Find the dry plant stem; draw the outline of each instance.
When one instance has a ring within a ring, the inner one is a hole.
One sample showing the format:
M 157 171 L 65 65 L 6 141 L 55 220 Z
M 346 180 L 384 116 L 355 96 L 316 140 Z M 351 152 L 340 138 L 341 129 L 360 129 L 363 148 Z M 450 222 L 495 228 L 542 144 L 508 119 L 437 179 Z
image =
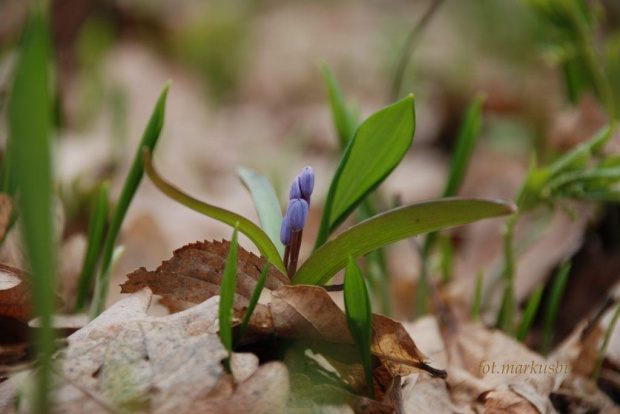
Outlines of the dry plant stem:
M 285 250 L 283 260 L 285 268 L 288 269 L 289 262 L 290 258 L 290 244 L 285 246 Z
M 332 285 L 324 285 L 320 286 L 322 287 L 328 292 L 336 292 L 343 291 L 344 285 L 345 284 L 334 284 Z
M 287 272 L 288 276 L 292 279 L 292 278 L 295 273 L 297 269 L 298 258 L 301 245 L 302 236 L 303 234 L 303 229 L 298 232 L 293 232 L 290 247 L 290 258 L 289 262 L 287 266 Z

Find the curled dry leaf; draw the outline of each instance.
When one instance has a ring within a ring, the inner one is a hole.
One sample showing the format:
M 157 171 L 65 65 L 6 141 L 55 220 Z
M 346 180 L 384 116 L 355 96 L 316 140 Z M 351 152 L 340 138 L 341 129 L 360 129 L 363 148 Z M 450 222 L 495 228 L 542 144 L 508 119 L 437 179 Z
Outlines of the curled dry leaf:
M 216 242 L 209 242 L 205 241 L 187 245 L 174 251 L 172 258 L 164 262 L 154 271 L 148 271 L 144 268 L 140 268 L 128 275 L 128 280 L 121 285 L 122 293 L 134 293 L 147 286 L 156 294 L 169 297 L 174 300 L 196 303 L 201 303 L 210 298 L 219 294 L 224 269 L 230 245 L 228 241 Z M 235 297 L 235 309 L 241 309 L 248 304 L 257 282 L 266 263 L 266 259 L 257 256 L 239 246 L 238 255 L 238 266 L 237 285 Z M 272 265 L 265 281 L 265 287 L 271 290 L 290 284 L 290 280 Z
M 19 269 L 2 264 L 0 264 L 0 317 L 6 317 L 25 323 L 32 317 L 32 308 L 31 297 L 28 286 L 27 273 Z

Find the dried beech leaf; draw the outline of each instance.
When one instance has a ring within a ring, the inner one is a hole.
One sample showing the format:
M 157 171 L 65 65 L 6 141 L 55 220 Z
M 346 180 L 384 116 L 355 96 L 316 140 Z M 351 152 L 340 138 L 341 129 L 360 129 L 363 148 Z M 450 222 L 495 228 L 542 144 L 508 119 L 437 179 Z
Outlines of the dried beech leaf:
M 294 286 L 284 286 L 272 292 L 272 299 L 270 307 L 276 334 L 281 337 L 315 339 L 330 342 L 349 344 L 353 342 L 347 326 L 346 317 L 343 312 L 324 289 L 318 286 L 298 285 Z
M 427 358 L 417 347 L 401 323 L 395 321 L 382 315 L 373 314 L 373 339 L 371 347 L 371 352 L 379 358 L 393 376 L 405 376 L 414 373 L 424 371 L 435 377 L 443 378 L 447 377 L 446 371 L 433 368 L 424 362 Z
M 239 413 L 258 414 L 284 413 L 289 399 L 290 389 L 288 370 L 282 362 L 273 361 L 260 366 L 253 375 L 239 384 L 233 394 L 225 398 L 207 398 L 196 401 L 188 412 L 198 414 L 235 414 Z
M 209 394 L 218 384 L 223 373 L 221 361 L 227 354 L 217 335 L 209 332 L 217 318 L 219 298 L 213 298 L 185 311 L 163 317 L 150 317 L 146 313 L 152 297 L 151 291 L 146 288 L 114 305 L 88 325 L 67 339 L 68 347 L 57 355 L 58 369 L 62 384 L 58 394 L 59 411 L 70 412 L 95 397 L 110 404 L 116 409 L 139 409 L 150 407 L 148 411 L 153 413 L 190 412 L 194 402 Z M 77 385 L 83 392 L 74 391 Z
M 485 414 L 498 414 L 502 413 L 507 414 L 540 414 L 540 412 L 534 405 L 524 398 L 509 390 L 493 390 L 485 392 L 479 396 L 478 401 L 482 405 L 482 409 L 478 412 Z
M 25 323 L 32 317 L 32 311 L 31 296 L 28 288 L 27 275 L 24 271 L 0 263 L 0 316 L 10 318 Z
M 127 275 L 128 280 L 121 285 L 122 293 L 133 293 L 147 286 L 156 294 L 169 297 L 174 300 L 199 303 L 219 294 L 223 272 L 230 245 L 228 241 L 216 242 L 209 242 L 205 241 L 187 245 L 174 251 L 172 258 L 164 262 L 154 271 L 148 271 L 144 268 L 140 268 Z M 237 285 L 235 297 L 235 308 L 240 309 L 247 305 L 263 269 L 266 263 L 266 259 L 257 256 L 239 247 L 238 256 L 238 266 Z M 290 283 L 287 277 L 271 265 L 265 284 L 267 288 L 273 290 Z

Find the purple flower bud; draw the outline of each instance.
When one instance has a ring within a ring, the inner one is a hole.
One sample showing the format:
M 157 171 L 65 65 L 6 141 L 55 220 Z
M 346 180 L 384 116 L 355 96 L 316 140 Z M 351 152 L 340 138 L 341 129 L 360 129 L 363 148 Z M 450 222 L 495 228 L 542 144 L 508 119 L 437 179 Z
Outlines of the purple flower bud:
M 312 167 L 306 166 L 302 171 L 302 172 L 298 178 L 299 182 L 299 186 L 301 191 L 302 197 L 304 199 L 309 203 L 312 192 L 313 192 L 315 177 Z
M 307 218 L 308 210 L 308 205 L 306 201 L 302 199 L 294 199 L 289 202 L 287 210 L 285 223 L 286 222 L 291 231 L 296 232 L 301 231 L 305 224 Z
M 283 219 L 280 232 L 280 239 L 283 245 L 287 246 L 291 243 L 292 233 L 292 232 L 287 222 L 287 215 L 285 214 L 283 218 Z
M 301 190 L 299 177 L 296 177 L 292 182 L 289 194 L 289 200 L 297 199 L 302 198 L 302 192 Z

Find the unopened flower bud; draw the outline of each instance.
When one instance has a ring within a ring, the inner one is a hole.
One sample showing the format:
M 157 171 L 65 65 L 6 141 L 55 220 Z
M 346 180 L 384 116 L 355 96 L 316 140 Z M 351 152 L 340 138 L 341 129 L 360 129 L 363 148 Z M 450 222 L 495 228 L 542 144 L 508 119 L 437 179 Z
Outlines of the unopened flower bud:
M 287 222 L 287 215 L 285 214 L 283 218 L 283 219 L 280 232 L 280 241 L 281 241 L 283 245 L 287 246 L 291 243 L 292 233 L 292 232 Z
M 291 231 L 296 232 L 301 231 L 305 224 L 307 218 L 308 210 L 308 205 L 306 201 L 302 199 L 294 199 L 289 202 L 287 210 L 285 223 L 286 222 Z
M 304 199 L 309 203 L 312 192 L 313 192 L 315 177 L 312 167 L 306 166 L 302 171 L 298 179 L 302 197 Z
M 292 182 L 289 194 L 289 200 L 297 199 L 302 198 L 302 192 L 301 190 L 299 177 L 296 177 Z

